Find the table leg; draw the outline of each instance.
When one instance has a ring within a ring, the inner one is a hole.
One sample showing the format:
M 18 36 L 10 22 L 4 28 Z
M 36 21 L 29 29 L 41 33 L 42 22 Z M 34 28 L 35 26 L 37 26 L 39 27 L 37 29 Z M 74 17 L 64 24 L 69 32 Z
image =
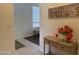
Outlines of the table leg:
M 44 40 L 44 56 L 45 54 L 45 38 Z
M 51 42 L 49 40 L 49 54 L 51 54 Z

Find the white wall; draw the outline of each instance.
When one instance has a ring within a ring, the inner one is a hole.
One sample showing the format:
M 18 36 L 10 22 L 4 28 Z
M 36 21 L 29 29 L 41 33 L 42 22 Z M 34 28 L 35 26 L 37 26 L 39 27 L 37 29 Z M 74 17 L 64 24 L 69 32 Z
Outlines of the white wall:
M 15 27 L 16 35 L 17 39 L 23 38 L 24 36 L 28 36 L 32 34 L 33 30 L 32 23 L 32 6 L 39 6 L 39 4 L 27 3 L 15 3 L 14 5 L 14 9 L 15 23 Z
M 60 3 L 62 4 L 57 3 L 59 4 L 52 3 L 54 4 L 40 4 L 41 12 L 41 19 L 40 32 L 40 50 L 43 51 L 43 46 L 44 42 L 43 44 L 43 38 L 48 35 L 50 35 L 54 36 L 57 30 L 57 28 L 65 25 L 68 25 L 72 27 L 74 31 L 74 34 L 75 40 L 76 38 L 79 43 L 79 17 L 72 17 L 64 18 L 66 17 L 62 18 L 55 18 L 49 19 L 48 16 L 48 9 L 50 8 L 59 7 L 57 6 L 69 5 L 67 4 L 62 3 L 64 4 Z
M 25 36 L 31 35 L 33 30 L 32 25 L 32 4 L 24 3 L 16 3 L 14 4 L 14 8 L 15 22 L 15 27 L 16 35 L 17 39 L 21 38 Z
M 12 22 L 14 22 L 13 20 L 14 16 L 13 13 L 14 15 L 13 11 L 14 13 L 13 8 L 13 4 L 0 4 L 0 54 L 9 54 L 15 52 L 15 38 L 14 25 L 13 27 L 14 23 Z

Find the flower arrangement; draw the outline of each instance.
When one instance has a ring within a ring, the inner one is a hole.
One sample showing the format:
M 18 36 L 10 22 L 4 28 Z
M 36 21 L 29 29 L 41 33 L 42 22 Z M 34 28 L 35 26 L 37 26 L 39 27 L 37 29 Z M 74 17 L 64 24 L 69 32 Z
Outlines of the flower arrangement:
M 63 26 L 65 27 L 58 28 L 58 33 L 64 35 L 65 36 L 67 41 L 71 41 L 73 36 L 72 32 L 74 31 L 67 25 Z M 56 34 L 56 37 L 58 37 L 58 34 Z

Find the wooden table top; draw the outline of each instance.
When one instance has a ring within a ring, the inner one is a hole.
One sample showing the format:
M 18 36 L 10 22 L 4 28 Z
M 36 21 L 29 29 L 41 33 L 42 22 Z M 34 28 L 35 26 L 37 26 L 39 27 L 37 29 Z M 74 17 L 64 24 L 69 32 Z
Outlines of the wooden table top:
M 47 36 L 43 38 L 46 40 L 49 40 L 56 43 L 62 44 L 66 46 L 72 47 L 74 43 L 74 42 L 69 43 L 65 42 L 62 42 L 60 38 L 55 37 L 51 36 Z

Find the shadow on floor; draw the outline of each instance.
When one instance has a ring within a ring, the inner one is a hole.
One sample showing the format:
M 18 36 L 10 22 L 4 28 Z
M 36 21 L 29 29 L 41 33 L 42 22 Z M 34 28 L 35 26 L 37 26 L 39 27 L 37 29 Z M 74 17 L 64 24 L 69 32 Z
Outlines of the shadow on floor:
M 25 39 L 38 45 L 39 45 L 39 35 L 36 35 L 32 36 L 23 38 Z
M 19 49 L 25 47 L 25 45 L 24 45 L 18 41 L 16 39 L 15 44 L 15 49 Z

